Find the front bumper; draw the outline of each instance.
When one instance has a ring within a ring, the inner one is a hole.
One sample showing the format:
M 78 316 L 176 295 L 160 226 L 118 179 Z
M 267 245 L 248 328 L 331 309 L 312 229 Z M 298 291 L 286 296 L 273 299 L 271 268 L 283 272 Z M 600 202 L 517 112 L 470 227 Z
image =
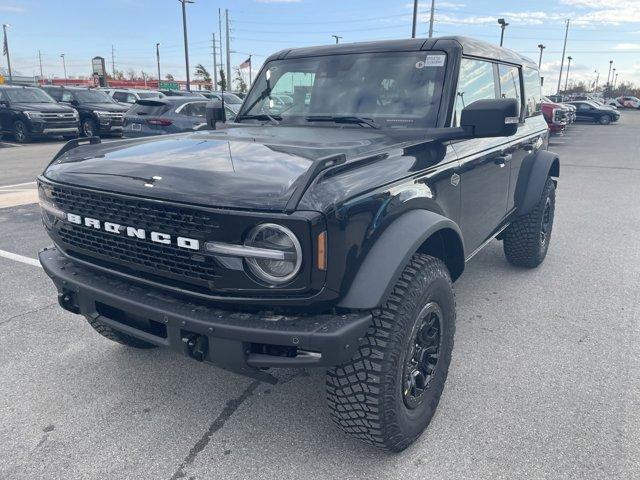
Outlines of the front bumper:
M 40 251 L 39 258 L 45 271 L 57 287 L 59 303 L 65 309 L 99 321 L 116 330 L 159 346 L 164 346 L 231 371 L 269 382 L 275 382 L 274 378 L 261 369 L 268 367 L 284 367 L 289 368 L 339 365 L 352 358 L 371 321 L 371 315 L 367 313 L 296 315 L 278 315 L 271 312 L 238 312 L 217 308 L 179 296 L 174 296 L 155 288 L 133 284 L 75 263 L 65 257 L 55 247 Z M 205 353 L 195 356 L 188 343 L 196 337 L 206 346 Z

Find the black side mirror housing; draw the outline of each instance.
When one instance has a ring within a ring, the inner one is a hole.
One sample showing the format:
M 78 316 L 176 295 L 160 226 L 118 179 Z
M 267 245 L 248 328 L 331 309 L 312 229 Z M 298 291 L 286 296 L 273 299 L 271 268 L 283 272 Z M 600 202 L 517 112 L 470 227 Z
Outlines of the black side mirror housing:
M 463 109 L 461 115 L 460 125 L 464 130 L 469 130 L 473 138 L 500 137 L 514 135 L 517 131 L 520 120 L 520 106 L 518 101 L 513 98 L 505 98 L 503 99 L 497 99 L 479 100 L 472 103 Z
M 206 106 L 206 115 L 207 125 L 212 129 L 216 129 L 216 122 L 225 122 L 226 118 L 225 111 L 221 100 L 215 99 L 208 102 Z

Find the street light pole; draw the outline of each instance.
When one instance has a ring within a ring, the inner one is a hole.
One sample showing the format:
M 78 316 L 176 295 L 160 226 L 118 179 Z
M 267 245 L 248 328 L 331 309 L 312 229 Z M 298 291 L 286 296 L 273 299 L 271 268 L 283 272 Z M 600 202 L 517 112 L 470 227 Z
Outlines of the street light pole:
M 414 0 L 413 11 L 412 30 L 412 34 L 411 38 L 415 38 L 416 36 L 417 17 L 418 9 L 418 0 Z M 338 43 L 337 40 L 336 43 Z
M 565 87 L 564 90 L 566 94 L 568 83 L 570 69 L 570 65 L 572 58 L 573 57 L 569 56 L 567 58 L 568 62 L 567 67 L 567 71 L 565 83 Z
M 613 86 L 614 91 L 617 83 L 618 73 L 616 73 L 614 79 Z
M 562 54 L 561 60 L 560 71 L 558 81 L 557 89 L 557 93 L 559 93 L 560 89 L 562 76 L 563 72 L 564 62 L 565 57 L 566 49 L 568 34 L 570 20 L 568 18 L 566 21 L 565 35 Z
M 7 35 L 7 27 L 11 26 L 8 24 L 3 24 L 4 42 L 3 53 L 6 54 L 7 58 L 8 71 L 9 75 L 9 83 L 12 84 L 12 72 L 10 60 L 10 56 Z
M 501 29 L 501 35 L 500 42 L 500 46 L 504 46 L 503 45 L 504 34 L 506 27 L 510 24 L 506 22 L 504 18 L 500 18 L 499 20 L 498 18 L 498 24 L 500 25 Z
M 335 38 L 335 43 L 338 44 L 340 39 L 344 38 L 342 36 L 334 35 L 333 35 L 331 36 Z
M 161 79 L 160 60 L 159 47 L 162 43 L 156 43 L 156 53 L 157 61 L 158 89 L 162 88 L 161 87 L 160 82 L 161 84 Z
M 434 15 L 435 17 L 435 0 L 432 0 L 431 5 L 430 15 L 429 30 L 428 37 L 431 38 L 433 37 Z
M 610 77 L 612 68 L 613 60 L 610 60 L 609 63 L 609 69 L 607 78 L 606 91 L 608 92 L 610 88 Z
M 190 92 L 190 78 L 189 65 L 188 42 L 187 32 L 186 13 L 186 4 L 195 2 L 192 0 L 178 0 L 181 4 L 182 9 L 183 29 L 184 42 L 185 56 L 186 80 L 186 90 Z
M 547 47 L 546 46 L 542 44 L 538 44 L 538 48 L 540 49 L 539 62 L 539 70 L 541 67 L 541 63 L 543 54 L 543 50 Z
M 62 59 L 64 75 L 64 83 L 66 86 L 67 82 L 66 64 L 65 62 L 65 55 L 63 52 L 60 56 Z
M 599 80 L 599 72 L 596 70 L 593 72 L 597 74 L 595 82 L 594 93 L 597 93 L 598 84 Z

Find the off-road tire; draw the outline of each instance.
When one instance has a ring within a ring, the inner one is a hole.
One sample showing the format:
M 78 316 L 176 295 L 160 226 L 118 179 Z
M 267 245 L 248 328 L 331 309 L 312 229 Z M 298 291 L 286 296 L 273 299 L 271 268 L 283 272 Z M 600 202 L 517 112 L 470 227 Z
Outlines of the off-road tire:
M 602 125 L 609 125 L 611 122 L 611 116 L 606 114 L 600 116 L 598 122 Z
M 13 125 L 14 138 L 17 143 L 29 143 L 31 140 L 31 134 L 26 124 L 21 120 L 16 120 Z
M 96 136 L 98 133 L 98 128 L 96 122 L 91 118 L 87 117 L 82 120 L 81 125 L 81 136 L 86 137 Z
M 521 216 L 508 226 L 503 235 L 503 247 L 506 258 L 512 265 L 523 267 L 534 268 L 540 265 L 544 260 L 548 251 L 552 231 L 555 206 L 555 184 L 551 178 L 547 178 L 542 194 L 532 211 L 525 215 Z M 543 242 L 543 227 L 546 220 L 549 229 L 545 232 L 545 238 Z M 545 217 L 547 213 L 547 205 L 549 217 Z
M 131 347 L 141 349 L 147 349 L 156 348 L 157 346 L 153 344 L 136 338 L 121 332 L 116 331 L 98 320 L 86 317 L 88 322 L 91 326 L 96 331 L 101 335 L 115 342 Z
M 349 362 L 328 370 L 326 380 L 328 406 L 333 420 L 343 431 L 369 444 L 390 451 L 402 451 L 421 435 L 432 419 L 444 387 L 453 348 L 455 325 L 455 299 L 448 270 L 441 260 L 422 254 L 415 254 L 400 276 L 387 301 L 381 308 L 372 311 L 372 322 L 355 355 Z M 441 311 L 439 356 L 432 376 L 414 409 L 406 405 L 404 389 L 405 373 L 405 363 L 412 352 L 415 326 L 422 322 L 419 316 L 425 305 L 438 303 Z

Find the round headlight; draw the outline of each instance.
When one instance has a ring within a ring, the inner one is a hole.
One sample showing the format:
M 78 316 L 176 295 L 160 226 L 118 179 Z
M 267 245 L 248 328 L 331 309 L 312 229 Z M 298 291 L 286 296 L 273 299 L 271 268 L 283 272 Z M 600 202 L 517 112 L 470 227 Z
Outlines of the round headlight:
M 268 223 L 259 225 L 252 230 L 247 237 L 244 245 L 270 250 L 283 252 L 281 259 L 259 258 L 246 258 L 246 262 L 253 274 L 260 279 L 272 284 L 283 284 L 294 278 L 301 268 L 302 260 L 301 246 L 296 236 L 288 228 L 275 224 Z

